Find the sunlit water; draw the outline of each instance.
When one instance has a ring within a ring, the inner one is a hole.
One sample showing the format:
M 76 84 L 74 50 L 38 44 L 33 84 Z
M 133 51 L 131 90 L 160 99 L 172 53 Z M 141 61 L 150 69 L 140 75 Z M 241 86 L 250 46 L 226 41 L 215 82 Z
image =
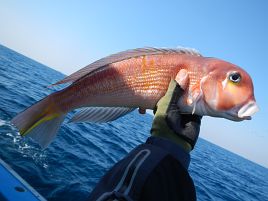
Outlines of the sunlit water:
M 39 146 L 29 138 L 21 138 L 15 128 L 10 125 L 11 118 L 24 109 L 59 88 L 46 87 L 64 77 L 62 74 L 0 45 L 0 157 L 5 161 L 20 175 L 41 194 L 48 200 L 85 200 L 103 174 L 115 163 L 126 155 L 135 146 L 145 141 L 149 134 L 152 119 L 151 115 L 139 115 L 136 111 L 111 123 L 99 124 L 82 123 L 78 124 L 68 124 L 67 122 L 73 113 L 68 115 L 55 140 L 47 149 L 41 150 Z M 195 183 L 198 200 L 219 200 L 268 201 L 268 169 L 260 166 L 223 149 L 200 138 L 193 153 L 190 168 L 190 173 Z

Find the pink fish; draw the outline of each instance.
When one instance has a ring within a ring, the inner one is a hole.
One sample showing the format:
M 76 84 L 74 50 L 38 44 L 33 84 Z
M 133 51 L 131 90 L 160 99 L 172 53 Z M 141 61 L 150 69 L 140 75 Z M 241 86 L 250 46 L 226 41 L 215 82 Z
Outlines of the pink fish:
M 141 48 L 139 49 L 129 50 L 112 55 L 99 60 L 74 73 L 55 84 L 71 83 L 72 84 L 60 91 L 51 94 L 19 114 L 10 121 L 19 129 L 21 135 L 28 135 L 37 140 L 42 147 L 46 147 L 54 138 L 65 116 L 68 112 L 78 108 L 84 108 L 73 117 L 71 121 L 76 122 L 86 121 L 95 122 L 106 122 L 114 120 L 138 108 L 142 111 L 146 109 L 153 109 L 160 98 L 165 94 L 170 80 L 174 78 L 181 69 L 185 69 L 189 76 L 189 85 L 184 96 L 179 100 L 178 105 L 184 113 L 193 113 L 204 116 L 205 115 L 226 118 L 235 121 L 250 119 L 253 114 L 258 111 L 254 95 L 253 84 L 251 78 L 244 70 L 233 64 L 219 59 L 201 56 L 196 50 L 184 48 L 173 49 L 159 48 Z

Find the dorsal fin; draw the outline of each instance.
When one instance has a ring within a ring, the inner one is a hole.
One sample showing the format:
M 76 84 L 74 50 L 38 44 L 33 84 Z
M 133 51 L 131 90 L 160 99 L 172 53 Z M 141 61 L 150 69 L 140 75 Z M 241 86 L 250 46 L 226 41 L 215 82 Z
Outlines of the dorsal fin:
M 203 56 L 196 50 L 191 48 L 178 47 L 180 48 L 156 48 L 149 47 L 145 48 L 140 48 L 128 50 L 114 54 L 111 55 L 98 60 L 81 69 L 74 73 L 66 77 L 62 80 L 52 85 L 56 85 L 70 82 L 74 82 L 79 79 L 92 72 L 95 70 L 110 64 L 128 59 L 137 57 L 142 56 L 150 55 L 165 54 L 175 54 L 173 53 L 180 54 L 187 54 L 199 56 Z

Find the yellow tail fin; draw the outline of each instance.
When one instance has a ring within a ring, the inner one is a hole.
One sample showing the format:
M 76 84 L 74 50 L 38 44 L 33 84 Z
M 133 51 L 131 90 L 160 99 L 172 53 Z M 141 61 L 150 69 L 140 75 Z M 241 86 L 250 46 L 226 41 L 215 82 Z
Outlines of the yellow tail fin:
M 55 106 L 51 107 L 51 103 L 49 102 L 49 98 L 47 97 L 20 113 L 11 120 L 11 123 L 15 125 L 18 128 L 21 135 L 24 136 L 26 135 L 31 137 L 37 141 L 40 145 L 40 146 L 44 148 L 48 146 L 50 142 L 54 139 L 60 126 L 64 119 L 65 115 L 52 110 L 55 109 Z

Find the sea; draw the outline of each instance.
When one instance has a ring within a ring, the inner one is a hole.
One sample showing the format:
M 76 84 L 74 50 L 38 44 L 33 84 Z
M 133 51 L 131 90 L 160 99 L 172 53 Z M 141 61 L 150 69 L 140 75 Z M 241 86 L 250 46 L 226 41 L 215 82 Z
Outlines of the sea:
M 51 201 L 68 200 L 82 201 L 86 200 L 92 190 L 101 178 L 115 163 L 121 159 L 132 149 L 147 140 L 152 122 L 152 116 L 148 114 L 142 115 L 135 111 L 115 121 L 108 123 L 67 123 L 74 113 L 68 114 L 56 138 L 46 149 L 42 150 L 36 142 L 29 138 L 23 138 L 19 135 L 18 130 L 10 124 L 10 120 L 18 113 L 51 93 L 63 88 L 48 86 L 63 78 L 65 75 L 1 45 L 0 46 L 0 158 L 10 165 L 13 169 L 46 199 Z M 207 141 L 200 138 L 194 150 L 191 154 L 190 174 L 195 184 L 198 201 L 268 201 L 268 169 L 250 161 Z

